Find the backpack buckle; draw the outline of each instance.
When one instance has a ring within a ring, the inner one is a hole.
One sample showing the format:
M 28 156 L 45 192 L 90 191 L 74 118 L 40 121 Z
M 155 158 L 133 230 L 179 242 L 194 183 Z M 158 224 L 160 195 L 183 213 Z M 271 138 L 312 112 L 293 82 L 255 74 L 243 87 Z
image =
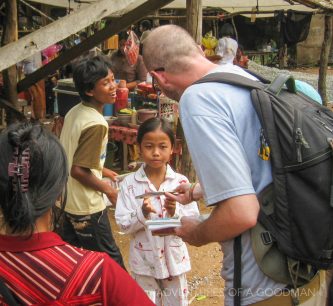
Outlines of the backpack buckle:
M 266 232 L 261 232 L 261 234 L 260 235 L 264 245 L 272 244 L 274 242 L 274 238 L 273 237 L 269 231 L 264 231 Z

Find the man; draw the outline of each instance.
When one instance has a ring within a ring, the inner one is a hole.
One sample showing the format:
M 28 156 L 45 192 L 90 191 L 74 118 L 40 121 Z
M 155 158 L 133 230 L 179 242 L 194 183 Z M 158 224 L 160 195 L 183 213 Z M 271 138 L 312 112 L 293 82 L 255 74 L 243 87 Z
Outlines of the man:
M 138 58 L 137 63 L 131 66 L 128 62 L 124 53 L 124 49 L 128 36 L 127 32 L 120 32 L 119 35 L 119 48 L 111 53 L 110 58 L 112 66 L 111 67 L 116 79 L 122 79 L 126 80 L 127 84 L 126 85 L 129 90 L 133 90 L 139 82 L 143 82 L 146 81 L 147 71 L 143 62 L 142 56 L 138 54 Z
M 207 60 L 195 42 L 185 30 L 175 25 L 166 25 L 153 30 L 144 42 L 143 55 L 145 65 L 163 92 L 169 97 L 180 102 L 180 117 L 185 136 L 207 205 L 215 207 L 210 216 L 204 221 L 186 217 L 182 218 L 182 226 L 175 231 L 183 240 L 197 247 L 212 242 L 222 242 L 223 262 L 222 276 L 225 281 L 225 305 L 233 305 L 233 296 L 238 292 L 233 288 L 234 268 L 233 246 L 235 237 L 242 235 L 242 289 L 241 293 L 242 305 L 252 305 L 270 298 L 275 293 L 284 288 L 285 284 L 278 283 L 264 275 L 257 264 L 251 246 L 250 229 L 256 225 L 259 209 L 257 194 L 272 181 L 271 163 L 260 158 L 257 153 L 260 146 L 260 123 L 252 104 L 249 90 L 225 84 L 215 83 L 192 84 L 207 74 L 215 72 L 228 72 L 228 65 L 219 66 Z M 235 65 L 232 72 L 253 79 L 255 78 Z M 187 194 L 192 198 L 198 198 L 199 193 L 193 186 Z M 180 196 L 176 199 L 181 201 Z
M 114 103 L 116 96 L 116 85 L 113 73 L 110 69 L 110 64 L 106 58 L 101 56 L 83 59 L 75 66 L 73 76 L 75 86 L 83 101 L 71 109 L 66 115 L 60 138 L 68 159 L 70 173 L 67 186 L 68 193 L 65 209 L 65 217 L 62 236 L 64 240 L 78 247 L 82 247 L 90 250 L 106 252 L 124 268 L 124 263 L 120 252 L 113 238 L 103 194 L 115 205 L 117 197 L 117 191 L 108 183 L 102 180 L 102 176 L 114 179 L 115 173 L 104 167 L 108 137 L 108 125 L 103 116 L 103 108 L 105 104 Z

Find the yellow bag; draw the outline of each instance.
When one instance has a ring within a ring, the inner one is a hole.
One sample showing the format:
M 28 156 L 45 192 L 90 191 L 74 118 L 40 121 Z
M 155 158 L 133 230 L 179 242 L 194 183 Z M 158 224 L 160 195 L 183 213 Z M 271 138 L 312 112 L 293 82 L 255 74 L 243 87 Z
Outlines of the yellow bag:
M 202 39 L 202 45 L 203 45 L 205 49 L 204 52 L 206 56 L 208 56 L 215 55 L 215 51 L 214 51 L 218 43 L 218 40 L 212 35 L 212 31 L 208 31 Z

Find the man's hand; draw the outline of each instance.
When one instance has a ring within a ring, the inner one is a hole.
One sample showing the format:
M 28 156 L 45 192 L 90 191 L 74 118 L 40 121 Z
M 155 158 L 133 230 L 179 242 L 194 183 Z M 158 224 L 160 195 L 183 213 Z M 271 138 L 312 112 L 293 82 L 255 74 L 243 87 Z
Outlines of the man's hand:
M 175 195 L 167 192 L 165 193 L 166 199 L 167 200 L 171 200 L 176 201 L 182 204 L 187 204 L 191 202 L 190 195 L 190 190 L 191 184 L 189 183 L 181 183 L 174 191 L 179 193 Z
M 191 245 L 199 247 L 200 246 L 204 245 L 205 243 L 199 240 L 199 238 L 197 234 L 197 228 L 200 224 L 201 222 L 199 218 L 195 217 L 184 217 L 180 220 L 182 224 L 181 227 L 176 227 L 174 230 L 174 234 L 180 237 L 183 241 L 187 242 Z
M 181 183 L 174 191 L 179 193 L 175 195 L 170 193 L 167 193 L 166 191 L 165 195 L 168 200 L 174 200 L 182 204 L 188 204 L 201 198 L 202 198 L 202 192 L 201 187 L 199 183 L 192 184 L 188 183 Z

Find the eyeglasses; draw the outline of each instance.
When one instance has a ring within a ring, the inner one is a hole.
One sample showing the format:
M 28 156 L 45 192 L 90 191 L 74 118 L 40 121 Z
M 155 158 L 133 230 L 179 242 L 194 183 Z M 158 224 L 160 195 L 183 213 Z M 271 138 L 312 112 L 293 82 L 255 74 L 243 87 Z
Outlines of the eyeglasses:
M 162 91 L 161 90 L 157 81 L 155 77 L 153 75 L 152 78 L 152 86 L 155 93 L 158 94 Z M 155 72 L 164 71 L 166 70 L 162 67 L 158 67 L 160 68 L 157 68 L 153 70 Z

